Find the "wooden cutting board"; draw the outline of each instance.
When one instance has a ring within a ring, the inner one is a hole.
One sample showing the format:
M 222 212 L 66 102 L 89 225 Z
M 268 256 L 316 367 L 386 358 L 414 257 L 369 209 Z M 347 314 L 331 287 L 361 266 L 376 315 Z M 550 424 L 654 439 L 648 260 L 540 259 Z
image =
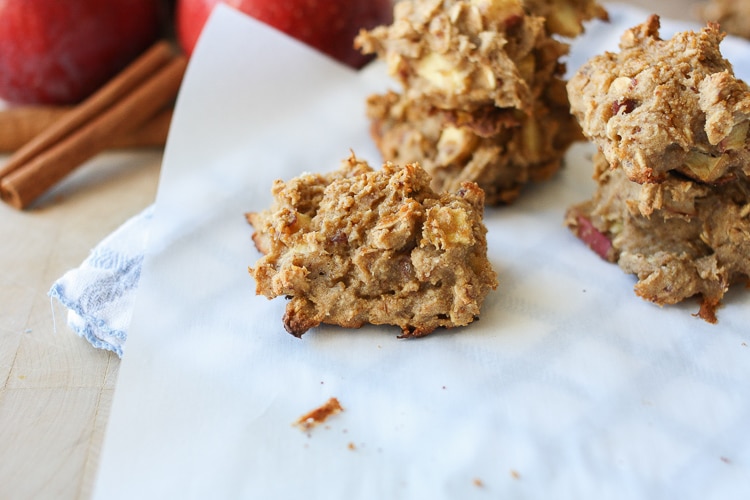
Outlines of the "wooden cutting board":
M 46 295 L 53 282 L 68 270 L 78 266 L 94 246 L 126 220 L 154 201 L 162 153 L 155 151 L 106 153 L 92 160 L 42 199 L 33 209 L 21 212 L 0 203 L 0 333 L 0 486 L 0 498 L 19 499 L 56 499 L 89 498 L 94 479 L 119 365 L 118 356 L 94 348 L 66 326 L 66 310 L 56 301 Z

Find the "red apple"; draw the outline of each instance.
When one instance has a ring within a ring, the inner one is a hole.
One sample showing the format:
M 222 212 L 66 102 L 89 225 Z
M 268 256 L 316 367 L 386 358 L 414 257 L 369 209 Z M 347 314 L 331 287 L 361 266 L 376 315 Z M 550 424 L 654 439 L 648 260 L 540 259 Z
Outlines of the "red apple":
M 14 104 L 72 104 L 88 96 L 154 42 L 159 34 L 163 4 L 158 0 L 32 0 L 0 0 L 0 98 Z
M 176 29 L 178 40 L 187 54 L 191 54 L 195 44 L 209 14 L 216 4 L 223 2 L 317 49 L 350 66 L 357 68 L 362 67 L 370 58 L 353 49 L 353 41 L 361 28 L 369 29 L 392 21 L 393 9 L 392 0 L 178 0 L 176 6 Z

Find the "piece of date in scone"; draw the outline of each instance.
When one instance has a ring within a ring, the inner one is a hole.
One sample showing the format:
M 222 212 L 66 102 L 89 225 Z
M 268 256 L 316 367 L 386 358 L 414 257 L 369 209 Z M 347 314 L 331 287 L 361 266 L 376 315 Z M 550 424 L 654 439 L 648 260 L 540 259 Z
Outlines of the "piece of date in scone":
M 378 171 L 352 155 L 337 170 L 327 174 L 305 174 L 285 182 L 280 180 L 273 184 L 274 205 L 267 210 L 246 215 L 255 231 L 253 238 L 258 249 L 265 254 L 249 271 L 257 283 L 256 292 L 270 298 L 285 296 L 289 299 L 283 321 L 286 330 L 297 337 L 322 323 L 357 329 L 365 324 L 395 325 L 401 328 L 403 337 L 425 336 L 440 327 L 465 326 L 479 317 L 481 306 L 488 293 L 497 287 L 497 277 L 487 257 L 486 229 L 483 222 L 484 193 L 475 183 L 466 183 L 454 194 L 437 194 L 430 187 L 430 177 L 417 163 L 399 166 L 387 163 Z
M 620 54 L 607 53 L 590 59 L 567 84 L 573 110 L 587 136 L 600 148 L 594 159 L 596 190 L 592 199 L 570 208 L 565 216 L 568 227 L 602 257 L 619 265 L 625 272 L 637 275 L 636 294 L 659 305 L 675 304 L 695 295 L 702 302 L 698 316 L 709 322 L 716 322 L 716 310 L 731 284 L 750 280 L 750 141 L 748 137 L 750 87 L 733 76 L 731 64 L 722 57 L 718 48 L 723 35 L 714 24 L 698 32 L 677 33 L 669 42 L 659 39 L 659 17 L 655 17 L 623 34 Z
M 356 41 L 363 52 L 376 54 L 386 62 L 389 73 L 402 87 L 402 91 L 370 96 L 367 105 L 372 135 L 384 158 L 397 163 L 419 161 L 433 179 L 433 188 L 439 191 L 454 191 L 464 181 L 476 181 L 485 192 L 488 205 L 512 203 L 527 183 L 549 179 L 560 167 L 563 156 L 572 142 L 582 139 L 579 126 L 570 114 L 563 76 L 566 67 L 560 61 L 570 47 L 557 36 L 577 36 L 583 29 L 583 22 L 594 17 L 606 18 L 605 10 L 592 0 L 442 0 L 405 0 L 396 4 L 393 24 L 361 32 Z

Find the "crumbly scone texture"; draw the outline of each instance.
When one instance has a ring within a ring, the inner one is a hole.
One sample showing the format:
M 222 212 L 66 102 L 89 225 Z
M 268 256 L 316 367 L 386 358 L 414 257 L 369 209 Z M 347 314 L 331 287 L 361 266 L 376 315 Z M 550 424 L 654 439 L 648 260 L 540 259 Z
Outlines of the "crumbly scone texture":
M 588 61 L 568 82 L 567 87 L 572 111 L 581 125 L 584 134 L 600 148 L 613 168 L 622 168 L 630 180 L 640 183 L 664 181 L 669 172 L 676 172 L 700 182 L 716 183 L 729 181 L 738 175 L 750 175 L 750 150 L 748 139 L 750 123 L 750 91 L 747 84 L 735 77 L 730 62 L 721 56 L 719 46 L 724 36 L 717 24 L 710 24 L 699 32 L 680 32 L 667 41 L 659 38 L 659 16 L 651 16 L 646 22 L 625 32 L 621 38 L 619 54 L 607 52 Z
M 388 162 L 378 171 L 352 155 L 339 169 L 327 174 L 306 174 L 287 181 L 275 181 L 272 190 L 275 202 L 268 210 L 248 214 L 247 219 L 255 230 L 253 238 L 258 249 L 264 254 L 250 271 L 257 284 L 256 292 L 270 298 L 285 296 L 289 299 L 283 321 L 286 331 L 297 336 L 322 323 L 357 328 L 365 324 L 395 325 L 401 328 L 402 337 L 419 337 L 439 329 L 467 325 L 479 317 L 481 306 L 488 293 L 497 287 L 497 277 L 487 257 L 486 228 L 483 222 L 484 192 L 474 183 L 466 183 L 454 194 L 437 194 L 430 187 L 430 176 L 416 163 L 399 166 Z
M 663 183 L 639 184 L 631 181 L 622 169 L 612 168 L 600 151 L 595 157 L 595 177 L 598 186 L 593 199 L 570 208 L 566 215 L 566 225 L 602 257 L 617 264 L 626 272 L 637 276 L 636 294 L 659 305 L 675 304 L 693 296 L 700 297 L 701 306 L 698 315 L 706 321 L 716 322 L 716 310 L 730 285 L 737 282 L 749 283 L 750 275 L 750 180 L 742 175 L 736 181 L 719 184 L 703 184 L 677 175 L 669 176 Z
M 385 62 L 389 73 L 402 87 L 402 91 L 370 96 L 366 105 L 374 140 L 386 160 L 401 163 L 419 161 L 433 179 L 433 188 L 438 191 L 451 191 L 464 181 L 477 182 L 485 192 L 487 204 L 501 204 L 513 202 L 526 182 L 547 179 L 561 167 L 563 155 L 573 141 L 582 139 L 578 123 L 571 117 L 563 76 L 565 68 L 560 59 L 570 48 L 555 35 L 581 33 L 585 20 L 607 14 L 596 2 L 569 0 L 523 2 L 518 0 L 405 0 L 396 4 L 393 24 L 361 32 L 355 42 L 364 53 L 376 53 Z M 554 17 L 557 22 L 551 23 L 535 11 Z
M 707 22 L 716 22 L 728 33 L 750 39 L 750 3 L 746 0 L 711 0 L 699 8 L 699 14 L 702 19 Z
M 561 152 L 565 151 L 571 143 L 582 138 L 578 125 L 570 114 L 564 94 L 564 84 L 546 89 L 550 92 L 545 101 L 536 101 L 532 115 L 528 115 L 511 108 L 500 108 L 490 105 L 474 112 L 465 112 L 428 107 L 394 92 L 369 97 L 368 106 L 372 135 L 383 157 L 395 163 L 405 163 L 419 157 L 423 166 L 433 178 L 433 188 L 438 191 L 454 192 L 464 181 L 476 182 L 484 189 L 488 205 L 510 204 L 519 197 L 524 186 L 531 182 L 539 182 L 549 179 L 560 169 L 563 160 Z

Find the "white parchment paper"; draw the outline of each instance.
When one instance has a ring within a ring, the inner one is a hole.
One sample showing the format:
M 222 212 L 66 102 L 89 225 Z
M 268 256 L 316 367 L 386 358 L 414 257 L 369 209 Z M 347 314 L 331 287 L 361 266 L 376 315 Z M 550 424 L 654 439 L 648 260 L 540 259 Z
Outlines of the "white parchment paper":
M 564 210 L 592 193 L 590 145 L 575 146 L 564 169 L 551 182 L 528 188 L 516 206 L 485 211 L 491 260 L 499 274 L 500 288 L 487 299 L 481 320 L 467 328 L 438 332 L 421 340 L 397 340 L 398 328 L 366 327 L 356 331 L 322 326 L 297 339 L 284 332 L 281 319 L 286 301 L 258 297 L 246 268 L 258 259 L 243 213 L 269 206 L 271 181 L 305 172 L 332 170 L 352 150 L 377 165 L 380 159 L 368 136 L 364 97 L 391 84 L 378 63 L 356 73 L 227 8 L 218 8 L 194 54 L 179 99 L 167 147 L 146 260 L 125 356 L 121 368 L 94 495 L 96 499 L 191 498 L 430 498 L 746 498 L 750 493 L 750 296 L 741 288 L 728 293 L 716 326 L 694 318 L 697 302 L 661 309 L 634 296 L 634 279 L 597 257 L 562 226 Z M 595 23 L 576 45 L 570 67 L 605 49 L 615 49 L 621 30 L 645 20 L 645 13 L 611 6 L 612 23 Z M 346 410 L 306 434 L 292 425 L 298 417 L 329 399 L 336 396 Z M 746 76 L 750 54 L 748 43 L 730 40 L 724 52 Z M 664 36 L 683 26 L 664 22 Z

